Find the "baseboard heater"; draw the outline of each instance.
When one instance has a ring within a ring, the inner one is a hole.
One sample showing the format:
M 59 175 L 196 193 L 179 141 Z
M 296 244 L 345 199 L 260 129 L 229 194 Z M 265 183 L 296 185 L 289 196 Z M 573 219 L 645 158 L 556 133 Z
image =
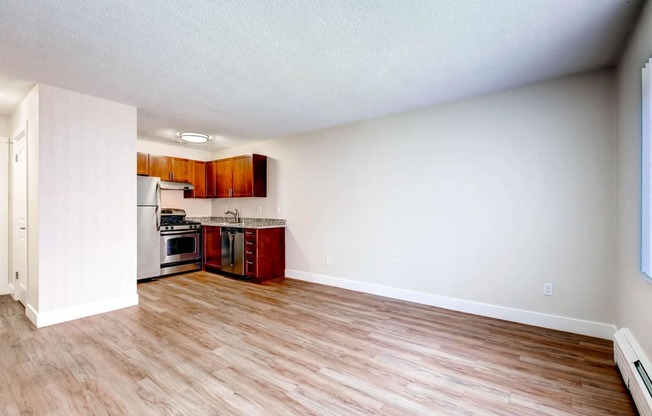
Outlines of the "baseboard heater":
M 631 332 L 626 327 L 614 333 L 614 357 L 616 365 L 619 369 L 625 383 L 630 391 L 640 415 L 645 416 L 652 416 L 652 382 L 649 375 L 652 368 L 645 354 L 635 339 Z

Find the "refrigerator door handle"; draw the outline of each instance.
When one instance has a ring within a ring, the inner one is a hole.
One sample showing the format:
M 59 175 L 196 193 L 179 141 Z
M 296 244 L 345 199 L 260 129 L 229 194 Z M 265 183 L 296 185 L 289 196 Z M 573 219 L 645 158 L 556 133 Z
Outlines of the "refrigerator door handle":
M 160 231 L 161 216 L 160 209 L 159 210 L 161 203 L 161 191 L 160 184 L 158 181 L 156 184 L 156 199 L 157 197 L 156 204 L 156 223 L 157 231 Z

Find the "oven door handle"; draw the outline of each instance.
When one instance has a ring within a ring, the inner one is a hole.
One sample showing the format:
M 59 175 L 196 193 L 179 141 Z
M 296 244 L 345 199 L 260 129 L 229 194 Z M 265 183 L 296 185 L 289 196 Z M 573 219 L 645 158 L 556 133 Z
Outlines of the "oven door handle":
M 161 231 L 161 236 L 175 235 L 190 234 L 199 234 L 200 230 L 196 229 L 198 230 L 175 230 Z

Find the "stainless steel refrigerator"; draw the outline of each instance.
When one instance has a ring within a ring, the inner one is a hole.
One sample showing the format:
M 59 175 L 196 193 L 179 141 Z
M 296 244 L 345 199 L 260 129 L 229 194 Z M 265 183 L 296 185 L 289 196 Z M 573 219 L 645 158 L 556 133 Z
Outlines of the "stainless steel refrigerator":
M 160 276 L 160 253 L 160 183 L 159 178 L 137 176 L 137 225 L 138 229 L 137 260 L 138 267 L 137 272 L 137 280 Z

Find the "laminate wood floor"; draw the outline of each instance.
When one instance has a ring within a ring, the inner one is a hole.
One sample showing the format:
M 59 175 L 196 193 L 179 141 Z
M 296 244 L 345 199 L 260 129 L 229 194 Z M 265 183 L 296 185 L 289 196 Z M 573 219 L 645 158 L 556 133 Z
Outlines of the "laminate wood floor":
M 6 296 L 0 297 L 0 414 L 11 415 L 493 415 L 566 415 L 637 414 L 612 361 L 612 344 L 608 341 L 522 325 L 292 280 L 257 285 L 198 271 L 138 285 L 140 306 L 36 330 L 28 321 L 21 306 Z

